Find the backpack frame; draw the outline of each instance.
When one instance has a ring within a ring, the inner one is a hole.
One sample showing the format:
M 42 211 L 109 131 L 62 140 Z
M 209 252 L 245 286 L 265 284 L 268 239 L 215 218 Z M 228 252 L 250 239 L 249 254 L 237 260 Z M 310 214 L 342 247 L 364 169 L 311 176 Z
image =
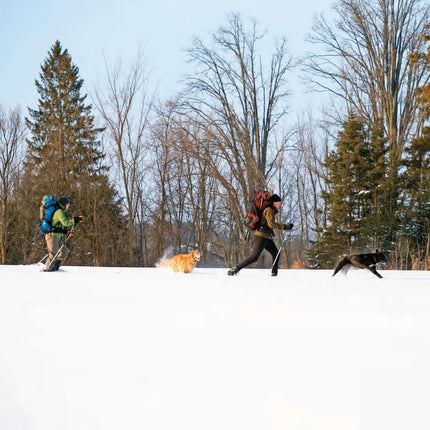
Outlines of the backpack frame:
M 254 201 L 250 203 L 249 207 L 245 214 L 245 218 L 244 223 L 247 228 L 251 231 L 255 231 L 259 229 L 261 225 L 261 220 L 262 214 L 265 208 L 269 206 L 271 194 L 267 191 L 260 191 L 257 195 Z

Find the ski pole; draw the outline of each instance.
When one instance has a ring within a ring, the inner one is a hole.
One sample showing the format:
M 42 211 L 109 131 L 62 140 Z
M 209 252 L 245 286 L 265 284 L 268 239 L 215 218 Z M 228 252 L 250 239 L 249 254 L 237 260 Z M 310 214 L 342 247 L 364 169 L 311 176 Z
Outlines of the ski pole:
M 42 263 L 48 258 L 49 254 L 47 254 L 36 264 L 41 264 Z
M 77 224 L 73 224 L 72 228 L 69 231 L 63 243 L 58 250 L 52 259 L 49 265 L 48 266 L 48 271 L 51 269 L 56 260 L 57 260 L 58 256 L 64 247 L 68 240 L 73 234 L 69 234 L 72 233 L 74 233 Z M 38 264 L 42 263 L 48 258 L 49 254 L 49 253 L 42 258 Z
M 287 238 L 288 232 L 291 230 L 289 230 L 284 233 L 284 236 L 279 249 L 275 259 L 274 260 L 273 264 L 271 269 L 273 270 L 273 268 L 275 265 L 277 261 L 283 246 Z
M 61 245 L 61 246 L 56 253 L 52 259 L 50 263 L 47 267 L 47 271 L 51 271 L 52 268 L 57 260 L 58 256 L 63 249 L 65 245 L 65 243 Z
M 73 234 L 70 233 L 74 233 L 77 224 L 75 222 L 72 227 L 68 232 L 66 236 L 66 239 L 64 241 L 64 245 L 68 240 Z

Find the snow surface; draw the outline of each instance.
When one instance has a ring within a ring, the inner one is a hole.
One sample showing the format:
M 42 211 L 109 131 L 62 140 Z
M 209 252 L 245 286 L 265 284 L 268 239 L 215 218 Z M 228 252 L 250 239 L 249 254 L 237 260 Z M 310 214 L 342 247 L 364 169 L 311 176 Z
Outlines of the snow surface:
M 190 274 L 176 274 L 158 268 L 112 268 L 66 267 L 58 273 L 40 273 L 35 266 L 0 266 L 0 430 L 155 430 L 162 429 L 210 430 L 264 430 L 277 429 L 345 430 L 430 429 L 428 408 L 430 380 L 430 272 L 382 271 L 382 281 L 367 271 L 351 270 L 347 276 L 340 274 L 333 278 L 330 271 L 281 270 L 278 278 L 271 278 L 268 270 L 245 269 L 236 277 L 228 277 L 225 269 L 196 269 Z

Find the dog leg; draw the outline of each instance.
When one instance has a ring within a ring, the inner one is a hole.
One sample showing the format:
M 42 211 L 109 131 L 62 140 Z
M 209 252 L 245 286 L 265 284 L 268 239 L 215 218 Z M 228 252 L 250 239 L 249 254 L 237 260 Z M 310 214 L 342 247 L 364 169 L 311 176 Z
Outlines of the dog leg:
M 368 269 L 379 278 L 383 278 L 376 270 L 375 266 L 371 266 L 373 267 L 369 267 Z
M 338 264 L 332 276 L 334 276 L 348 263 L 346 258 L 343 258 Z

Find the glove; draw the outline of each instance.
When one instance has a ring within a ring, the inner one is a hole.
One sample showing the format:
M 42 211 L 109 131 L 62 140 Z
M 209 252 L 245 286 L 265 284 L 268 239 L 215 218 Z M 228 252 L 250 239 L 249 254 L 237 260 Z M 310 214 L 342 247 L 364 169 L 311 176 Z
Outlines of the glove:
M 70 230 L 71 231 L 68 231 L 66 236 L 68 237 L 66 238 L 71 237 L 75 234 L 75 231 Z
M 283 230 L 286 231 L 291 230 L 293 228 L 293 224 L 291 223 L 287 224 L 284 224 L 282 227 Z
M 79 224 L 79 223 L 83 222 L 84 218 L 84 216 L 77 216 L 75 217 L 74 218 L 74 222 L 75 224 Z

